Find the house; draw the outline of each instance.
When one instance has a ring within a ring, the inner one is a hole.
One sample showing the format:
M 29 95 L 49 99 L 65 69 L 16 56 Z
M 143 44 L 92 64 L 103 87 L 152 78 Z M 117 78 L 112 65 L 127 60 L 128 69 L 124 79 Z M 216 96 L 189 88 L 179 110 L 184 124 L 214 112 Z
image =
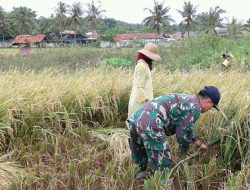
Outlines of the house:
M 126 34 L 121 34 L 117 35 L 114 39 L 111 40 L 113 48 L 114 47 L 127 47 L 134 46 L 137 42 L 137 44 L 139 43 L 141 47 L 145 42 L 152 40 L 150 41 L 154 40 L 153 41 L 162 37 L 163 37 L 163 34 L 151 33 L 128 33 Z
M 18 45 L 20 48 L 20 56 L 28 56 L 32 54 L 31 44 L 34 45 L 41 47 L 41 44 L 47 41 L 45 35 L 18 35 L 20 36 L 16 36 L 15 40 L 12 43 L 12 45 Z
M 168 34 L 168 35 L 161 33 L 162 34 L 152 33 L 128 33 L 126 34 L 121 34 L 117 35 L 113 40 L 112 38 L 112 47 L 127 47 L 142 46 L 146 43 L 149 42 L 153 42 L 158 44 L 161 46 L 167 47 L 171 44 L 169 43 L 173 41 L 177 38 L 181 38 L 181 33 L 180 35 L 176 34 Z
M 98 40 L 100 37 L 100 35 L 98 33 L 94 32 L 89 32 L 85 34 L 90 40 L 94 42 Z
M 47 39 L 45 35 L 39 34 L 37 35 L 20 35 L 16 36 L 16 37 L 12 43 L 12 45 L 17 45 L 21 46 L 21 45 L 29 43 L 30 44 L 35 45 L 40 47 L 43 43 L 47 42 Z
M 9 36 L 0 36 L 0 47 L 10 47 L 11 46 L 11 42 L 15 39 L 13 37 Z
M 90 43 L 91 42 L 91 38 L 90 40 L 86 35 L 76 33 L 75 31 L 71 30 L 63 30 L 65 31 L 61 32 L 62 38 L 62 43 L 67 45 L 78 44 Z
M 0 42 L 11 42 L 14 38 L 10 36 L 0 36 Z

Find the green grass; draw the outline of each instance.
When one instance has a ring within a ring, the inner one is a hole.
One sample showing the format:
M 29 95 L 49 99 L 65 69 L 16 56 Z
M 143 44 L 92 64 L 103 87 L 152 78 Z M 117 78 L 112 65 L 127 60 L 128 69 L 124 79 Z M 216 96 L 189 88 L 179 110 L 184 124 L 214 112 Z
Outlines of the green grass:
M 48 68 L 65 72 L 73 72 L 92 67 L 99 66 L 101 62 L 105 62 L 105 60 L 110 60 L 111 64 L 120 65 L 118 59 L 125 60 L 127 64 L 135 61 L 137 49 L 133 48 L 129 48 L 113 49 L 109 48 L 105 49 L 86 47 L 72 47 L 70 48 L 61 48 L 33 49 L 33 55 L 26 57 L 20 57 L 18 54 L 18 49 L 0 49 L 0 70 L 6 71 L 16 69 L 23 72 L 30 70 L 40 71 Z M 215 70 L 222 70 L 222 54 L 228 51 L 234 55 L 234 61 L 233 68 L 244 71 L 250 69 L 250 52 L 249 48 L 250 38 L 244 38 L 236 41 L 213 36 L 199 36 L 197 37 L 188 39 L 184 39 L 175 43 L 168 48 L 159 48 L 159 53 L 163 59 L 158 63 L 166 69 L 173 71 L 177 69 L 185 71 L 193 70 L 193 68 L 200 69 L 207 69 L 212 68 Z

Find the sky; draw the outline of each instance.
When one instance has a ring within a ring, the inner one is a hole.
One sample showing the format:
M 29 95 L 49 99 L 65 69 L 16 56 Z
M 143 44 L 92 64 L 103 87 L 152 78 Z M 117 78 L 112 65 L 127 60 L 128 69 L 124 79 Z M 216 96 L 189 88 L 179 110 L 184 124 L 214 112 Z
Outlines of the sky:
M 107 11 L 103 14 L 103 18 L 113 18 L 130 23 L 141 23 L 144 18 L 150 15 L 148 11 L 143 8 L 148 8 L 152 9 L 154 5 L 154 0 L 94 0 L 95 5 L 99 5 L 99 1 L 102 9 Z M 221 16 L 229 18 L 227 22 L 225 19 L 225 23 L 230 22 L 234 16 L 238 22 L 245 23 L 250 17 L 249 6 L 250 8 L 250 0 L 191 0 L 189 1 L 195 6 L 197 6 L 197 13 L 205 12 L 209 11 L 210 7 L 214 8 L 216 6 L 222 8 L 227 11 L 227 12 Z M 10 0 L 0 0 L 0 5 L 5 11 L 10 12 L 13 7 L 25 6 L 32 9 L 36 12 L 38 16 L 43 16 L 48 17 L 54 13 L 55 8 L 60 0 Z M 164 2 L 164 6 L 168 6 L 170 9 L 169 14 L 178 24 L 181 20 L 181 16 L 176 9 L 182 10 L 184 3 L 188 0 L 167 0 Z M 92 2 L 92 0 L 61 0 L 61 1 L 71 5 L 75 2 L 81 2 L 86 11 L 86 4 Z M 158 0 L 158 2 L 163 2 L 163 0 Z

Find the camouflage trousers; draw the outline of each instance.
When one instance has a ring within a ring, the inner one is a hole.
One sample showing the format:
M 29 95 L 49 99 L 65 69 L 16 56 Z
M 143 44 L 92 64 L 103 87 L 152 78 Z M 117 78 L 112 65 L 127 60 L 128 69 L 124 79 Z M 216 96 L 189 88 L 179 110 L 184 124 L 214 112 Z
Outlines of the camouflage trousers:
M 164 171 L 162 170 L 170 169 L 172 166 L 172 162 L 169 144 L 163 128 L 159 132 L 159 128 L 157 128 L 157 136 L 155 132 L 156 131 L 139 131 L 136 126 L 132 123 L 131 122 L 129 123 L 130 133 L 129 145 L 130 145 L 132 159 L 134 163 L 138 164 L 141 171 L 146 171 L 148 163 L 153 172 L 154 172 L 158 170 Z

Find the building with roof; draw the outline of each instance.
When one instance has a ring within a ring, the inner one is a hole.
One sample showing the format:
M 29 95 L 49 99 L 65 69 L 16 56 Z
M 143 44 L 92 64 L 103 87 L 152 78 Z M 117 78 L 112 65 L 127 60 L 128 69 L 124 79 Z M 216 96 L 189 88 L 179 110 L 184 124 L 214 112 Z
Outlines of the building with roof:
M 19 51 L 20 56 L 28 56 L 32 54 L 31 44 L 34 45 L 41 47 L 41 44 L 47 42 L 45 35 L 40 35 L 40 34 L 38 35 L 20 35 L 16 36 L 15 40 L 12 43 L 13 47 L 14 45 L 18 45 L 20 48 L 20 53 Z
M 45 35 L 39 34 L 37 35 L 20 35 L 16 36 L 16 37 L 12 43 L 12 45 L 20 45 L 18 46 L 25 44 L 31 44 L 38 45 L 38 46 L 42 43 L 48 42 L 47 41 L 47 39 Z
M 177 35 L 171 34 L 167 35 L 162 33 L 161 34 L 153 33 L 128 33 L 126 34 L 121 34 L 117 35 L 113 40 L 112 38 L 112 46 L 115 47 L 124 47 L 137 46 L 142 46 L 147 42 L 151 42 L 158 43 L 163 46 L 168 46 L 169 42 L 169 41 L 173 40 L 177 38 L 181 38 L 181 35 Z

